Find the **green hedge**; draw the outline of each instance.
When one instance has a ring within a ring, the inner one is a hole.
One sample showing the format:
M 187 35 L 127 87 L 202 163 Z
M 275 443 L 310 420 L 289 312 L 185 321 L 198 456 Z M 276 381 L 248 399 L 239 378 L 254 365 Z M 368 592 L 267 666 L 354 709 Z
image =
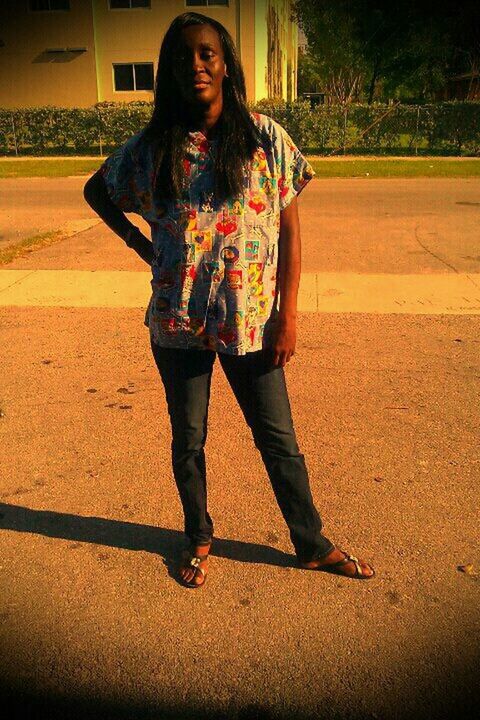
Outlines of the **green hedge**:
M 480 156 L 480 102 L 452 101 L 420 106 L 416 105 L 354 104 L 344 107 L 336 105 L 318 105 L 311 109 L 308 101 L 299 100 L 294 103 L 276 102 L 265 100 L 256 104 L 256 109 L 271 116 L 283 125 L 302 149 L 326 155 L 345 151 L 349 153 L 380 154 L 398 153 L 402 155 L 425 154 Z
M 0 152 L 10 155 L 87 154 L 105 155 L 141 129 L 148 121 L 152 112 L 152 102 L 113 103 L 101 102 L 90 108 L 63 108 L 51 106 L 39 108 L 27 108 L 15 110 L 0 109 Z
M 321 105 L 311 108 L 307 99 L 293 102 L 264 100 L 249 104 L 250 109 L 267 114 L 282 124 L 303 151 L 325 155 L 343 153 L 419 155 L 426 154 L 480 156 L 480 102 L 452 101 L 420 106 L 409 105 L 353 104 L 346 107 Z M 149 120 L 153 106 L 151 102 L 111 103 L 105 101 L 87 109 L 58 108 L 53 106 L 12 110 L 0 109 L 0 153 L 7 155 L 90 154 L 107 155 L 143 127 Z

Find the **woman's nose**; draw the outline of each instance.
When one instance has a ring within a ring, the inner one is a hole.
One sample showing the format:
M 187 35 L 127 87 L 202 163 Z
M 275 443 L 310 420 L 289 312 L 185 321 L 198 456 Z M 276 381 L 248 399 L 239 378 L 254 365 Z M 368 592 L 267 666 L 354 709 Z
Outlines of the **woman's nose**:
M 192 64 L 192 68 L 195 72 L 199 69 L 203 69 L 204 65 L 202 60 L 200 54 L 195 54 L 194 52 L 193 57 Z

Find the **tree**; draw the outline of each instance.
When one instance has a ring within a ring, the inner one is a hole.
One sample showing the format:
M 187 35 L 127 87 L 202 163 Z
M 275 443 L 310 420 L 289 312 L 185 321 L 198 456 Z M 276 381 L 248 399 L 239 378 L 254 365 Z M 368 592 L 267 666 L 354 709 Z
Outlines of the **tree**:
M 298 65 L 297 88 L 298 94 L 320 91 L 324 86 L 324 79 L 322 69 L 319 65 L 317 58 L 309 52 L 299 47 L 298 54 Z
M 458 7 L 452 2 L 447 3 L 449 11 L 446 21 L 445 35 L 448 35 L 451 52 L 445 76 L 465 73 L 470 75 L 470 92 L 473 88 L 474 77 L 480 72 L 480 6 L 477 0 L 463 0 Z
M 476 0 L 407 0 L 399 3 L 383 0 L 317 0 L 314 4 L 308 0 L 295 0 L 293 11 L 294 17 L 303 29 L 309 44 L 310 64 L 318 67 L 325 88 L 342 103 L 363 95 L 371 103 L 381 90 L 387 97 L 398 96 L 432 100 L 451 74 L 458 73 L 477 73 L 480 66 L 480 3 Z
M 309 47 L 304 59 L 306 64 L 322 82 L 322 89 L 342 104 L 358 98 L 367 69 L 360 45 L 354 33 L 354 17 L 349 11 L 346 0 L 311 3 L 300 1 L 294 3 L 293 13 L 305 33 Z
M 393 3 L 388 4 L 383 0 L 318 0 L 314 3 L 298 0 L 294 4 L 294 16 L 304 31 L 309 45 L 309 52 L 316 60 L 322 71 L 325 86 L 341 103 L 367 95 L 369 103 L 374 100 L 377 83 L 381 80 L 409 30 L 410 16 L 409 10 L 413 5 L 413 0 L 408 0 L 402 6 L 403 12 Z

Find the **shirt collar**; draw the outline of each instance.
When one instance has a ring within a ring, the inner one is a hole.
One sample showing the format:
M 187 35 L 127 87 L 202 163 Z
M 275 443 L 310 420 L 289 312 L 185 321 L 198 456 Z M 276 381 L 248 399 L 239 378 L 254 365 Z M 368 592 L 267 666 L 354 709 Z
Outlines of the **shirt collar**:
M 202 131 L 199 130 L 195 131 L 189 131 L 188 134 L 190 141 L 197 147 L 202 145 L 209 146 L 216 144 L 218 142 L 218 138 L 216 137 L 210 140 L 206 137 Z

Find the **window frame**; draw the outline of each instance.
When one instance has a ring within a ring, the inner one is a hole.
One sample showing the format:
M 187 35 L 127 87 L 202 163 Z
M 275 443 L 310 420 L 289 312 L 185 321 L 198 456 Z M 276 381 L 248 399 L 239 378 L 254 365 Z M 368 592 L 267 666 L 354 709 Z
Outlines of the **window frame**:
M 71 5 L 70 0 L 67 0 L 69 6 L 67 9 L 63 8 L 53 8 L 49 7 L 48 9 L 41 9 L 36 10 L 32 8 L 33 0 L 28 0 L 28 12 L 35 14 L 42 13 L 71 12 Z M 50 7 L 51 0 L 47 0 Z
M 142 11 L 151 10 L 151 0 L 148 0 L 149 4 L 148 6 L 136 7 L 132 7 L 131 4 L 132 0 L 128 0 L 130 4 L 130 6 L 129 7 L 121 8 L 112 8 L 111 5 L 111 0 L 108 0 L 108 11 L 116 12 L 135 11 L 140 10 Z
M 205 8 L 206 7 L 222 7 L 226 8 L 230 7 L 229 0 L 226 0 L 226 3 L 219 3 L 214 0 L 206 0 L 206 3 L 200 3 L 192 1 L 189 5 L 188 0 L 184 0 L 186 8 L 197 7 Z
M 137 62 L 133 61 L 134 62 L 116 62 L 112 63 L 112 87 L 114 93 L 139 92 L 154 92 L 155 80 L 155 70 L 154 63 L 150 61 L 141 61 Z M 133 68 L 133 72 L 134 88 L 125 90 L 117 89 L 115 86 L 115 65 L 131 65 Z M 136 78 L 135 65 L 148 65 L 152 66 L 152 89 L 136 89 Z

